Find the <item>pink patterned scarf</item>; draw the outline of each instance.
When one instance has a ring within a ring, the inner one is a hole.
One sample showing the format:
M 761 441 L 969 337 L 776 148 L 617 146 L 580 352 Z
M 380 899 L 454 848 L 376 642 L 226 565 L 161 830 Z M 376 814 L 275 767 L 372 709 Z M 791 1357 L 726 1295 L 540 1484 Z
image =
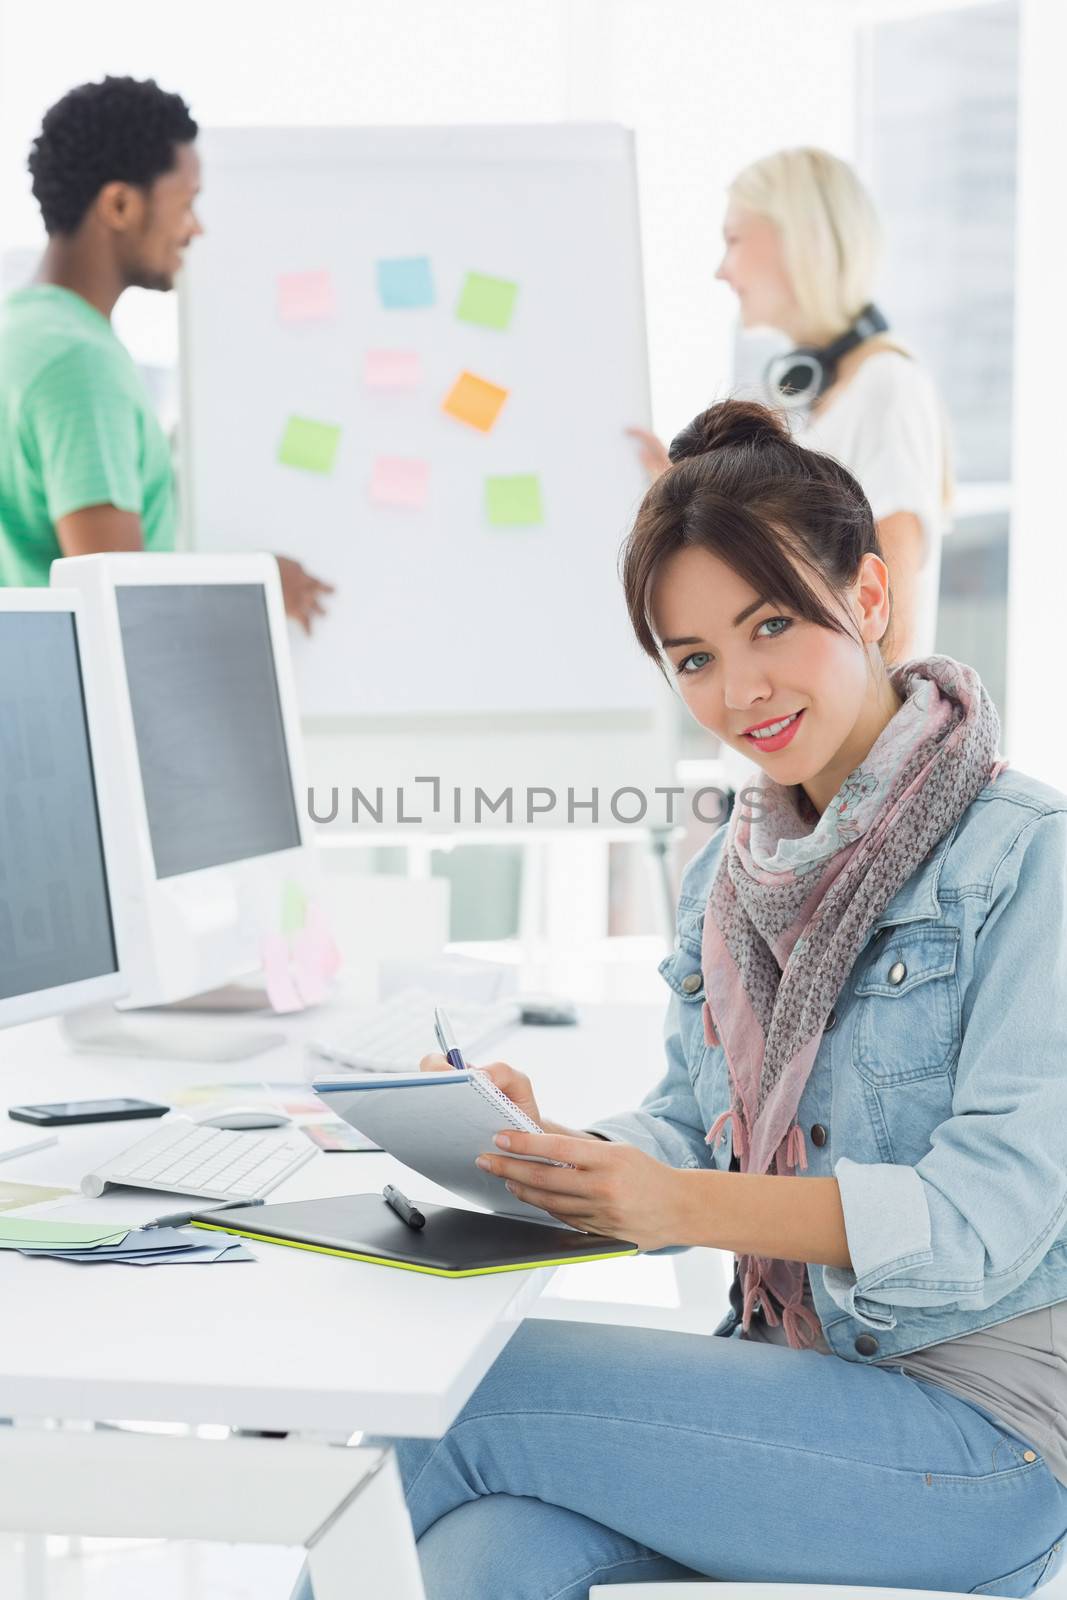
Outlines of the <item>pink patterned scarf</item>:
M 729 1120 L 742 1172 L 782 1174 L 807 1167 L 804 1134 L 794 1118 L 831 1010 L 877 917 L 991 779 L 1004 769 L 997 754 L 1000 731 L 998 714 L 973 670 L 943 656 L 902 664 L 890 676 L 903 704 L 820 817 L 799 788 L 782 786 L 760 773 L 760 806 L 735 808 L 726 845 L 709 897 L 703 933 L 704 1021 L 708 1045 L 723 1044 L 732 1088 L 732 1107 L 718 1116 L 706 1139 L 711 1144 Z M 747 1256 L 738 1261 L 746 1332 L 758 1299 L 770 1324 L 783 1320 L 790 1346 L 803 1349 L 819 1334 L 818 1320 L 804 1304 L 806 1268 L 802 1263 Z

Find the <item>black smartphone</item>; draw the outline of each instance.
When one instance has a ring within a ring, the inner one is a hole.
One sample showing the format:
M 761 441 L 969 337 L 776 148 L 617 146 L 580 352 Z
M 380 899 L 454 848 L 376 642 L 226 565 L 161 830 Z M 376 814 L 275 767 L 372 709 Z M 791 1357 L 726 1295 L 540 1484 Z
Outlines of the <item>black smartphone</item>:
M 71 1101 L 46 1104 L 13 1106 L 8 1109 L 9 1118 L 41 1126 L 51 1126 L 160 1117 L 171 1108 L 165 1105 L 129 1098 L 116 1098 L 91 1101 Z

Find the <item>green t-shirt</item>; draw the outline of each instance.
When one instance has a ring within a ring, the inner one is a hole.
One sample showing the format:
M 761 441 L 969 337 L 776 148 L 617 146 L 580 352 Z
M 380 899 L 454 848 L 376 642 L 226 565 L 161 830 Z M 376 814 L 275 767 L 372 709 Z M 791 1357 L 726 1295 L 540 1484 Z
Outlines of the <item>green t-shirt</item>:
M 167 442 L 132 358 L 102 314 L 76 293 L 56 286 L 36 285 L 15 292 L 0 305 L 0 586 L 48 585 L 50 564 L 61 552 L 54 526 L 58 518 L 88 507 L 107 503 L 140 516 L 146 550 L 173 549 L 176 520 L 176 497 Z

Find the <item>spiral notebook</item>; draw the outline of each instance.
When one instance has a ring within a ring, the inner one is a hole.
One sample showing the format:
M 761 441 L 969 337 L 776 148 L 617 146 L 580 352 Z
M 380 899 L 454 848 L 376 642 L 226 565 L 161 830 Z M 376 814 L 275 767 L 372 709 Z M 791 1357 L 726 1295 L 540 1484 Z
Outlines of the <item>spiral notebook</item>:
M 330 1110 L 413 1170 L 470 1202 L 502 1215 L 559 1227 L 544 1211 L 518 1200 L 506 1190 L 503 1180 L 475 1167 L 477 1155 L 495 1150 L 494 1135 L 506 1129 L 537 1133 L 542 1131 L 482 1072 L 472 1069 L 401 1077 L 354 1078 L 350 1075 L 315 1078 L 313 1088 Z M 513 1157 L 537 1162 L 535 1157 Z

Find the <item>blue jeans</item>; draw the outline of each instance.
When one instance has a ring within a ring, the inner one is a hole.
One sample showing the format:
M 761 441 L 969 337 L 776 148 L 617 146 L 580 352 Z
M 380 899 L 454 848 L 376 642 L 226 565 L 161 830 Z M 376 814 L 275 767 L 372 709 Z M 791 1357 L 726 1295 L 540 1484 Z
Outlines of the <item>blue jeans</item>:
M 522 1325 L 442 1440 L 401 1439 L 396 1445 L 429 1600 L 586 1600 L 589 1585 L 706 1578 L 913 1587 L 1005 1596 L 1027 1596 L 1060 1566 L 1067 1520 L 1067 1492 L 1030 1448 L 975 1405 L 900 1372 L 738 1339 L 531 1319 Z

